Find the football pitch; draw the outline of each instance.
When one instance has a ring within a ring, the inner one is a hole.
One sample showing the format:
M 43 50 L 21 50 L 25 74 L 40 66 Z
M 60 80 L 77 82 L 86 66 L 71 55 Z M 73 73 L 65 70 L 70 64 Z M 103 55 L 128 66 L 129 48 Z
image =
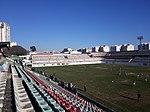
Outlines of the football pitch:
M 71 66 L 53 67 L 37 68 L 44 71 L 50 75 L 55 74 L 56 77 L 66 82 L 72 82 L 78 88 L 78 92 L 93 100 L 110 108 L 118 112 L 150 112 L 150 67 L 132 66 L 123 65 L 103 64 L 94 64 L 92 65 L 77 65 Z M 138 101 L 138 97 L 137 94 L 140 93 L 141 95 L 140 99 Z M 86 87 L 86 93 L 84 90 L 84 84 Z M 132 83 L 135 82 L 135 85 Z

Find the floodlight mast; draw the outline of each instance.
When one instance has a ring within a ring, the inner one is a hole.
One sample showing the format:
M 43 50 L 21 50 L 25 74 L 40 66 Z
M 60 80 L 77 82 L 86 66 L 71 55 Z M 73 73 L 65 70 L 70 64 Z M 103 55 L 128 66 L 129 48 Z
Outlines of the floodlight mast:
M 140 46 L 142 43 L 143 36 L 140 36 L 136 38 L 140 41 Z

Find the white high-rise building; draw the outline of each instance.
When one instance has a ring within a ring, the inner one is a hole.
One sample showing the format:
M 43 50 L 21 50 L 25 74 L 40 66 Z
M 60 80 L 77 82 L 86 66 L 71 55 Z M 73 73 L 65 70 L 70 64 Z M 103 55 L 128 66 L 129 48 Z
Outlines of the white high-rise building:
M 10 43 L 10 47 L 17 46 L 17 43 L 13 41 L 11 42 Z
M 121 49 L 121 45 L 114 45 L 116 46 L 111 46 L 110 49 L 111 52 L 119 52 Z
M 140 45 L 138 45 L 138 50 L 142 51 L 146 51 L 150 50 L 150 42 L 145 42 L 147 43 L 143 43 Z
M 92 52 L 99 52 L 99 47 L 101 46 L 94 46 L 96 47 L 92 47 Z
M 0 42 L 10 42 L 10 25 L 8 23 L 4 22 L 0 22 Z
M 130 44 L 125 44 L 121 46 L 121 51 L 134 51 L 134 45 Z
M 109 46 L 104 45 L 99 47 L 99 52 L 109 52 L 110 50 Z
M 84 54 L 92 52 L 92 49 L 90 48 L 82 48 L 77 50 L 78 52 L 82 52 L 82 54 Z

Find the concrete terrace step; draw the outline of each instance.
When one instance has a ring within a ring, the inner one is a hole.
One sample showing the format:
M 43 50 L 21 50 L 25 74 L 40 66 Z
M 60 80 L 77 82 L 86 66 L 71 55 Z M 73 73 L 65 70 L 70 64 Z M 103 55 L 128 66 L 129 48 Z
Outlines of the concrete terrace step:
M 37 90 L 34 86 L 34 82 L 30 77 L 26 76 L 23 72 L 23 70 L 19 69 L 21 68 L 16 67 L 17 70 L 20 74 L 24 80 L 24 85 L 26 85 L 26 90 L 28 90 L 28 94 L 30 94 L 30 99 L 32 99 L 32 105 L 33 103 L 35 109 L 35 106 L 37 111 L 48 112 L 54 112 L 52 109 L 47 103 Z M 27 81 L 30 80 L 32 82 Z M 28 77 L 28 80 L 27 79 Z
M 14 90 L 15 99 L 16 105 L 16 110 L 20 112 L 26 112 L 31 111 L 29 112 L 34 112 L 34 109 L 30 101 L 30 99 L 29 99 L 24 87 L 22 83 L 22 81 L 23 79 L 18 77 L 18 74 L 14 66 L 11 66 L 12 71 L 12 75 Z
M 4 105 L 4 100 L 6 87 L 7 80 L 6 77 L 6 73 L 1 73 L 0 71 L 0 112 L 1 112 Z

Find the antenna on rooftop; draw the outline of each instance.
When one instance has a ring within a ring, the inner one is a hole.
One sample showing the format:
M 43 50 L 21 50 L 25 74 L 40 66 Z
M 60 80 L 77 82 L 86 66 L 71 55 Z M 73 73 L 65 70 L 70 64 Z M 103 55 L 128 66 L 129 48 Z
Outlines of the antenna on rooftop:
M 140 41 L 140 46 L 142 43 L 143 36 L 140 36 L 136 38 Z

